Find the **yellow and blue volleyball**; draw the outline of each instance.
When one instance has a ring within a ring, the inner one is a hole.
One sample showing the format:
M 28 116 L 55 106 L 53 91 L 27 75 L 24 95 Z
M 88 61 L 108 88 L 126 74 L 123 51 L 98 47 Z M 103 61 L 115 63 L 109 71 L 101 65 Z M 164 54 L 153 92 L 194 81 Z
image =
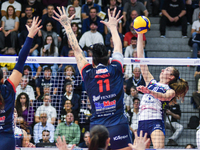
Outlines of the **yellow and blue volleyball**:
M 151 25 L 150 21 L 147 17 L 143 16 L 138 16 L 138 17 L 134 19 L 133 23 L 133 27 L 136 32 L 141 33 L 145 33 L 149 30 Z

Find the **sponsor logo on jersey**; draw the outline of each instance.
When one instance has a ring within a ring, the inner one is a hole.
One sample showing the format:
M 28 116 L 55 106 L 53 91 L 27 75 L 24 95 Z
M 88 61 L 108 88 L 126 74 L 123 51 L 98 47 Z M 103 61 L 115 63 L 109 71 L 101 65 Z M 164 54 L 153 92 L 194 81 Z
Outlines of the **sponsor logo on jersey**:
M 103 69 L 100 69 L 96 70 L 96 74 L 108 73 L 106 72 L 108 72 L 107 68 Z
M 5 116 L 1 116 L 3 117 L 0 117 L 0 122 L 5 122 Z
M 0 113 L 5 113 L 5 110 L 0 110 Z
M 98 96 L 93 96 L 93 101 L 95 102 L 99 100 L 100 100 L 100 95 Z
M 104 106 L 105 107 L 110 106 L 114 106 L 116 104 L 116 100 L 112 101 L 105 101 L 103 102 Z
M 106 95 L 102 96 L 98 95 L 99 96 L 93 96 L 93 101 L 95 102 L 101 100 L 112 99 L 110 98 L 116 97 L 116 94 L 109 94 L 111 95 Z
M 132 64 L 133 62 L 140 63 L 140 60 L 138 59 L 131 59 Z
M 110 74 L 108 72 L 107 74 L 95 75 L 95 78 L 106 78 L 110 76 Z
M 102 103 L 98 103 L 98 102 L 93 104 L 95 104 L 96 111 L 99 112 L 103 112 L 101 113 L 105 112 L 103 113 L 110 111 L 115 111 L 116 107 L 116 100 L 112 100 L 114 101 L 105 101 Z
M 121 140 L 128 138 L 128 135 L 125 135 L 121 136 L 120 135 L 113 137 L 113 139 L 114 141 Z

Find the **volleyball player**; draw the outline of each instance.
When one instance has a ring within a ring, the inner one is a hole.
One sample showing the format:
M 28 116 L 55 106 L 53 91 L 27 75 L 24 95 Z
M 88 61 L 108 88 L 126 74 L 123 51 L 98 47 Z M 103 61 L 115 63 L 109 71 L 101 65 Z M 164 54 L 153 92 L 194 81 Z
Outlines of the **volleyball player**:
M 23 67 L 30 50 L 32 43 L 32 41 L 35 35 L 42 26 L 38 27 L 41 21 L 38 22 L 38 17 L 33 19 L 33 22 L 31 27 L 26 26 L 29 32 L 28 37 L 27 37 L 23 47 L 19 54 L 18 60 L 12 73 L 7 80 L 3 83 L 3 73 L 1 69 L 0 70 L 0 140 L 0 149 L 5 150 L 14 150 L 15 148 L 14 126 L 14 122 L 13 121 L 14 117 L 13 114 L 14 110 L 15 94 L 15 90 L 19 83 L 21 79 L 23 72 Z
M 143 132 L 148 134 L 148 137 L 151 137 L 152 142 L 155 149 L 164 148 L 165 131 L 164 127 L 163 114 L 162 104 L 165 102 L 169 102 L 172 98 L 177 97 L 182 97 L 184 100 L 184 97 L 188 90 L 188 84 L 185 80 L 180 78 L 179 75 L 179 71 L 173 67 L 168 67 L 162 70 L 159 77 L 161 81 L 157 82 L 149 71 L 147 65 L 140 65 L 141 71 L 144 79 L 146 83 L 147 87 L 141 86 L 137 87 L 137 90 L 142 92 L 145 94 L 144 95 L 141 101 L 139 111 L 139 116 L 138 135 L 141 130 L 143 130 Z M 143 34 L 138 34 L 137 49 L 137 53 L 139 58 L 143 58 L 144 56 L 143 45 Z
M 110 149 L 121 149 L 126 150 L 131 149 L 127 144 L 132 142 L 130 134 L 128 122 L 126 117 L 124 113 L 124 106 L 123 99 L 124 95 L 123 84 L 123 63 L 122 46 L 121 41 L 119 35 L 117 31 L 117 26 L 122 17 L 119 18 L 120 10 L 116 16 L 116 8 L 114 11 L 112 17 L 108 9 L 109 22 L 100 21 L 104 24 L 110 29 L 112 36 L 114 44 L 114 49 L 112 57 L 112 61 L 110 65 L 108 53 L 104 44 L 99 43 L 92 46 L 93 57 L 93 65 L 89 64 L 84 56 L 84 54 L 80 47 L 74 34 L 71 28 L 71 21 L 74 16 L 68 18 L 65 13 L 64 6 L 62 10 L 58 7 L 60 15 L 54 11 L 55 15 L 59 18 L 52 17 L 60 22 L 65 29 L 71 46 L 74 51 L 78 67 L 84 81 L 87 93 L 89 97 L 92 108 L 91 112 L 92 112 L 90 127 L 91 128 L 96 125 L 100 124 L 106 126 L 109 132 L 110 138 Z

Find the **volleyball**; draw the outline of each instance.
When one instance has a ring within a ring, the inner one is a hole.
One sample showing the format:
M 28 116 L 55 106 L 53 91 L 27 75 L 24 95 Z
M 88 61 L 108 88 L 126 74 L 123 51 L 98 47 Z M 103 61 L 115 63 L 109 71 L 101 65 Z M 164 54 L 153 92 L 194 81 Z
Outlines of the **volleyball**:
M 138 17 L 134 19 L 133 23 L 133 27 L 136 32 L 141 33 L 146 33 L 149 29 L 151 25 L 150 21 L 147 17 L 143 16 L 138 16 Z

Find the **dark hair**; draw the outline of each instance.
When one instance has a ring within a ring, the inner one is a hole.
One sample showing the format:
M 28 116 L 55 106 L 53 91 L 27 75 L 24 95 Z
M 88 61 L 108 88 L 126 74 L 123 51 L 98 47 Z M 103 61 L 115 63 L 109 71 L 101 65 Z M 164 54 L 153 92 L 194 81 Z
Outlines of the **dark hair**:
M 13 12 L 12 19 L 15 19 L 16 18 L 15 9 L 12 5 L 10 5 L 7 7 L 6 16 L 7 21 L 9 19 L 8 10 L 10 7 L 13 8 Z
M 24 76 L 24 70 L 28 69 L 29 71 L 29 72 L 28 76 L 31 76 L 32 74 L 32 70 L 30 66 L 26 65 L 25 64 L 23 71 L 23 75 L 21 76 Z M 31 77 L 29 77 L 29 78 L 30 78 Z
M 47 20 L 49 21 L 46 21 L 44 25 L 45 27 L 45 31 L 47 31 L 46 28 L 47 24 L 50 23 L 51 23 L 52 27 L 52 32 L 54 28 L 54 25 L 52 21 L 51 20 Z
M 174 90 L 176 95 L 174 96 L 177 97 L 184 97 L 187 92 L 189 88 L 188 83 L 187 81 L 179 77 L 179 72 L 176 68 L 172 67 L 173 69 L 173 71 L 171 75 L 173 75 L 175 78 L 169 82 L 169 87 L 173 89 Z
M 102 125 L 97 125 L 93 127 L 92 128 L 90 132 L 90 140 L 91 138 L 89 148 L 88 150 L 98 150 L 100 148 L 105 148 L 106 146 L 106 141 L 109 137 L 109 133 L 106 127 Z
M 133 40 L 137 40 L 137 37 L 134 37 L 134 36 L 130 39 Z
M 109 55 L 108 57 L 108 52 L 106 48 L 106 46 L 101 43 L 96 43 L 98 44 L 94 44 L 91 49 L 93 53 L 92 59 L 93 57 L 93 62 L 96 66 L 97 65 L 100 63 L 104 65 L 108 65 Z
M 138 100 L 140 103 L 140 99 L 136 97 L 134 99 L 133 97 L 133 102 L 134 104 L 135 100 Z
M 46 71 L 50 70 L 52 73 L 52 69 L 50 67 L 46 67 L 45 66 L 44 71 L 48 70 Z
M 18 114 L 18 116 L 22 116 L 23 111 L 22 110 L 22 106 L 20 100 L 21 96 L 23 96 L 23 94 L 26 98 L 25 106 L 26 106 L 28 111 L 29 107 L 29 100 L 30 102 L 29 97 L 26 93 L 22 92 L 23 93 L 20 93 L 17 97 L 15 106 Z
M 50 37 L 52 38 L 52 42 L 50 47 L 50 51 L 47 50 L 45 53 L 46 54 L 49 56 L 50 55 L 54 55 L 55 50 L 55 46 L 53 37 L 51 35 L 47 35 L 45 39 L 44 45 L 48 44 L 47 43 L 47 38 Z M 44 46 L 43 47 L 44 49 Z
M 97 13 L 97 10 L 96 7 L 91 7 L 89 12 L 93 9 L 95 9 Z
M 190 145 L 192 148 L 197 148 L 192 144 L 187 144 L 185 147 L 185 148 Z
M 50 131 L 48 130 L 43 130 L 42 133 L 43 135 L 43 132 L 47 132 L 50 133 Z
M 49 6 L 53 7 L 55 9 L 54 5 L 50 4 L 47 6 L 47 10 Z

